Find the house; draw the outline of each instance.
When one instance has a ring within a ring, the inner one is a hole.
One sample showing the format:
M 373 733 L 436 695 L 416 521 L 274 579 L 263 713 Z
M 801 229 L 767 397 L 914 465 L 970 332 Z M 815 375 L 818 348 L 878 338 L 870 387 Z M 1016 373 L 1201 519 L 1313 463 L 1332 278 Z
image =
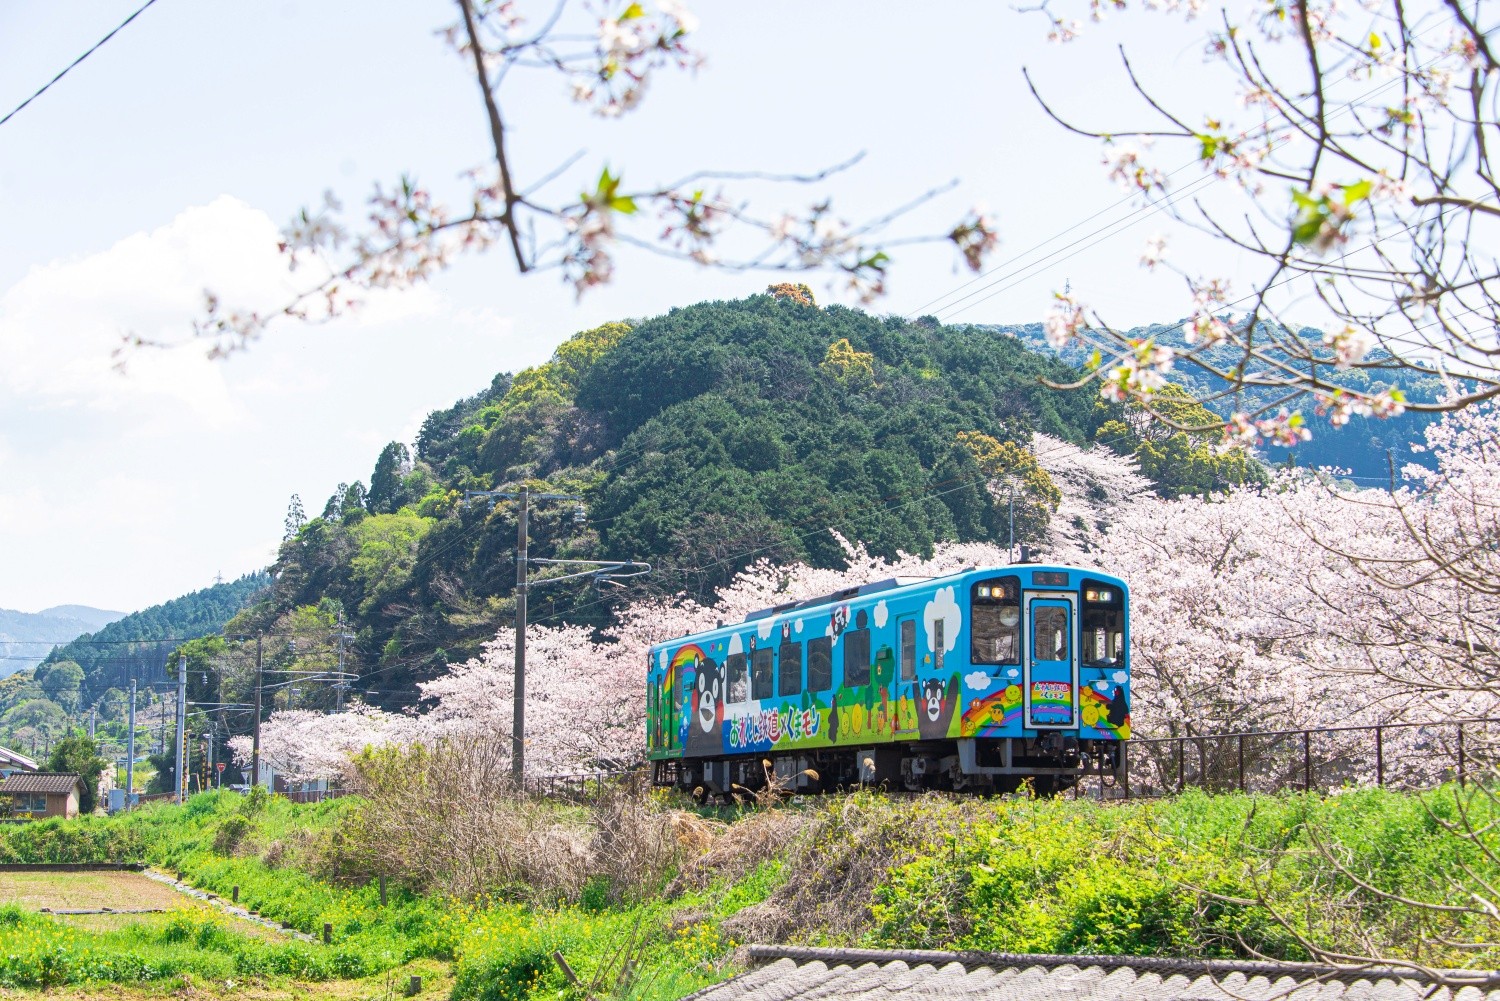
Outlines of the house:
M 75 773 L 33 772 L 15 772 L 0 784 L 0 813 L 37 819 L 56 817 L 75 817 L 79 814 L 80 776 Z
M 0 780 L 7 778 L 12 774 L 18 772 L 34 772 L 38 770 L 38 766 L 36 762 L 18 753 L 11 751 L 4 747 L 0 747 Z

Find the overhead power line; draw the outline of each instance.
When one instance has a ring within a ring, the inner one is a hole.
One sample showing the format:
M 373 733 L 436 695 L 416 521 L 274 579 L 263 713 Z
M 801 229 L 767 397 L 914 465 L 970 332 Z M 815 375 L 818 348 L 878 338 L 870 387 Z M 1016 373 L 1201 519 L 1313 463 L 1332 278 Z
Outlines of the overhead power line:
M 69 72 L 81 63 L 111 39 L 120 31 L 156 2 L 156 0 L 147 0 L 144 4 L 112 30 L 58 73 L 54 77 L 2 118 L 0 118 L 0 127 L 57 83 Z

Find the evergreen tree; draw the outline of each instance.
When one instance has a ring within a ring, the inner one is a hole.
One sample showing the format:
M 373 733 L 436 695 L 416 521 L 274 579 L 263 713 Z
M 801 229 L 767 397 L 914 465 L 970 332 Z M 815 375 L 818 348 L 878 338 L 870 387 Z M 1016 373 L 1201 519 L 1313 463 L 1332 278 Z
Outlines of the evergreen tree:
M 85 815 L 93 813 L 98 804 L 97 794 L 100 777 L 107 764 L 100 755 L 98 742 L 81 731 L 69 735 L 53 746 L 46 764 L 47 771 L 79 774 L 81 786 L 79 804 L 80 812 Z
M 283 541 L 294 539 L 306 521 L 306 514 L 299 494 L 292 494 L 284 523 Z

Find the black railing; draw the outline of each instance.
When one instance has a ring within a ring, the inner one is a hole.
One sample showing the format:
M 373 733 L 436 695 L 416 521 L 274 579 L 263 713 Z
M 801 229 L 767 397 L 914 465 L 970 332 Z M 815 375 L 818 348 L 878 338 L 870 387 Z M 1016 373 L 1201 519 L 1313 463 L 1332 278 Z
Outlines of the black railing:
M 1427 788 L 1449 781 L 1465 784 L 1473 770 L 1476 749 L 1481 760 L 1494 760 L 1500 748 L 1500 718 L 1471 719 L 1326 727 L 1308 729 L 1207 734 L 1132 739 L 1124 742 L 1125 774 L 1117 781 L 1086 774 L 1075 789 L 1075 795 L 1097 794 L 1103 798 L 1144 798 L 1178 794 L 1190 788 L 1238 792 L 1325 791 L 1348 786 Z

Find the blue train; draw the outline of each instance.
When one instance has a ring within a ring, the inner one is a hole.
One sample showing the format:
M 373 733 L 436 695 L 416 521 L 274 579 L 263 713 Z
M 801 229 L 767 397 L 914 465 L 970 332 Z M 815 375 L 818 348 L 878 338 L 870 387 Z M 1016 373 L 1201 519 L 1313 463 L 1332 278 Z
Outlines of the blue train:
M 914 790 L 929 788 L 1010 791 L 1029 779 L 1038 793 L 1056 793 L 1088 773 L 1118 778 L 1124 761 L 1120 745 L 1130 734 L 1129 597 L 1124 580 L 1090 570 L 1025 563 L 926 579 L 894 578 L 756 612 L 743 621 L 653 646 L 649 653 L 647 742 L 655 783 L 724 797 L 771 782 L 767 761 L 783 786 L 803 792 L 865 783 Z

